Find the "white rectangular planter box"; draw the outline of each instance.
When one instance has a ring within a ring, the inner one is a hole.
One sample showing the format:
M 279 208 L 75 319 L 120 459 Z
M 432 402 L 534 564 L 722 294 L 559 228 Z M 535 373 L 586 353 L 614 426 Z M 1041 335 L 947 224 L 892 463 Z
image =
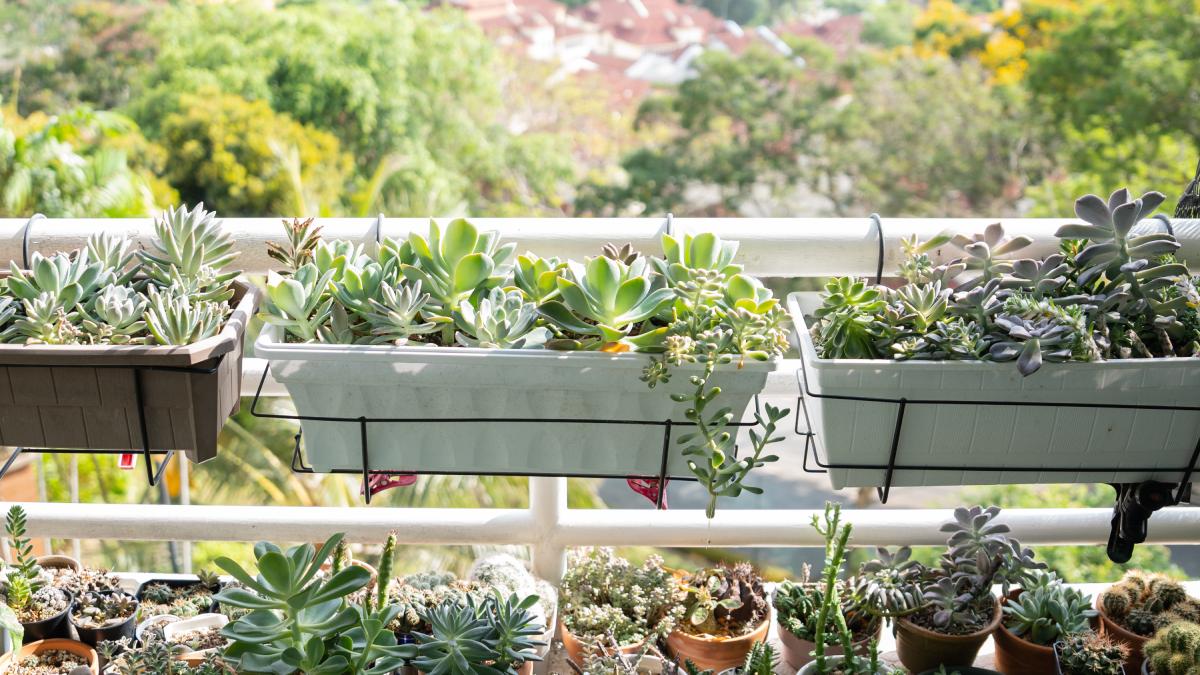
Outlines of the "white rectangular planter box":
M 1130 359 L 1091 363 L 1046 363 L 1032 376 L 1022 377 L 1013 363 L 819 359 L 803 316 L 804 294 L 791 294 L 787 305 L 796 325 L 803 362 L 800 384 L 820 459 L 826 464 L 887 465 L 899 404 L 892 402 L 859 401 L 809 396 L 805 390 L 817 395 L 937 401 L 931 404 L 907 404 L 895 464 L 955 467 L 948 470 L 896 470 L 891 485 L 909 486 L 1039 483 L 1088 483 L 1156 481 L 1177 483 L 1200 438 L 1200 411 L 1149 410 L 1048 406 L 971 405 L 960 401 L 1011 401 L 1088 404 L 1200 406 L 1200 358 Z M 883 486 L 885 471 L 876 469 L 829 469 L 834 488 Z M 1071 471 L 972 470 L 972 468 L 1063 467 Z M 1129 467 L 1136 470 L 1094 470 L 1103 467 Z
M 683 415 L 687 405 L 673 402 L 669 394 L 690 392 L 689 374 L 699 372 L 698 365 L 675 369 L 670 381 L 651 389 L 639 378 L 650 359 L 647 355 L 556 351 L 283 343 L 280 329 L 268 325 L 255 343 L 255 355 L 269 360 L 271 375 L 288 390 L 299 416 L 350 418 L 517 418 L 596 420 L 674 421 L 667 470 L 670 475 L 691 476 L 677 439 L 692 428 Z M 463 473 L 570 474 L 658 476 L 660 469 L 665 426 L 585 423 L 503 422 L 391 422 L 367 424 L 371 470 Z M 360 431 L 358 422 L 301 421 L 308 463 L 318 472 L 362 469 Z M 738 420 L 778 363 L 771 361 L 719 366 L 714 382 L 721 387 L 720 407 L 729 406 Z

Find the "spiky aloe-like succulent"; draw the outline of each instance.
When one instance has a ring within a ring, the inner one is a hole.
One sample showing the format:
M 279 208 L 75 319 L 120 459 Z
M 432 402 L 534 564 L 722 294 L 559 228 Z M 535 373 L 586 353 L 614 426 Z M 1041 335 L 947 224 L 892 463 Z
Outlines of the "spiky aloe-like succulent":
M 1065 636 L 1056 646 L 1062 675 L 1123 675 L 1123 663 L 1128 655 L 1128 646 L 1089 630 Z
M 500 349 L 509 348 L 521 349 L 541 348 L 551 336 L 549 329 L 536 325 L 540 316 L 535 305 L 526 301 L 520 290 L 505 292 L 502 288 L 494 288 L 488 295 L 480 298 L 477 303 L 465 300 L 453 316 L 458 330 L 455 335 L 457 343 L 467 347 Z
M 287 239 L 285 243 L 268 242 L 268 256 L 284 265 L 284 273 L 290 273 L 312 260 L 314 251 L 321 240 L 320 235 L 321 227 L 315 224 L 314 218 L 301 219 L 295 218 L 290 221 L 284 219 L 283 223 Z
M 168 288 L 161 291 L 150 286 L 145 319 L 147 328 L 158 343 L 166 345 L 186 345 L 216 335 L 221 329 L 229 307 L 222 303 L 196 299 L 175 288 Z
M 1156 675 L 1197 675 L 1200 671 L 1200 625 L 1189 622 L 1182 622 L 1169 626 L 1158 633 L 1143 648 L 1150 670 Z
M 1066 585 L 1051 573 L 1039 573 L 1041 577 L 1028 587 L 1016 598 L 1007 600 L 1003 607 L 1005 626 L 1015 635 L 1029 642 L 1044 646 L 1050 646 L 1066 635 L 1088 630 L 1090 619 L 1097 615 L 1097 611 L 1092 609 L 1091 598 L 1077 590 Z
M 780 658 L 774 647 L 766 642 L 755 642 L 752 646 L 740 671 L 741 675 L 774 675 L 776 668 L 779 664 Z
M 222 228 L 222 221 L 216 219 L 216 214 L 205 210 L 201 202 L 189 211 L 185 205 L 166 210 L 154 220 L 155 239 L 152 250 L 140 251 L 144 274 L 161 285 L 169 286 L 178 278 L 203 281 L 207 288 L 222 292 L 227 284 L 237 276 L 237 271 L 221 271 L 236 258 L 237 253 L 232 251 L 234 243 L 232 239 Z
M 136 251 L 132 250 L 132 243 L 127 237 L 107 232 L 97 232 L 88 237 L 87 250 L 91 259 L 99 263 L 114 275 L 113 284 L 122 285 L 129 283 L 140 270 L 140 265 Z
M 84 331 L 96 342 L 114 344 L 139 344 L 145 342 L 144 332 L 148 326 L 143 318 L 149 302 L 145 295 L 130 287 L 115 285 L 106 287 L 93 299 L 90 310 L 82 310 L 83 319 L 80 324 Z
M 431 333 L 437 330 L 437 324 L 421 320 L 420 315 L 428 305 L 431 296 L 422 292 L 422 285 L 418 282 L 398 288 L 388 285 L 381 286 L 381 298 L 371 300 L 371 311 L 366 316 L 374 343 L 406 344 L 412 337 Z
M 643 346 L 651 338 L 658 339 L 662 336 L 652 331 L 631 335 L 635 325 L 656 315 L 675 294 L 671 289 L 664 287 L 659 279 L 653 276 L 645 258 L 639 258 L 630 265 L 602 256 L 589 259 L 586 266 L 570 262 L 566 271 L 557 280 L 561 298 L 541 305 L 538 310 L 550 321 L 564 331 L 580 338 L 578 345 L 586 349 L 619 350 Z
M 77 598 L 71 614 L 75 625 L 91 629 L 100 629 L 126 621 L 138 612 L 138 600 L 124 591 L 110 591 L 88 592 Z

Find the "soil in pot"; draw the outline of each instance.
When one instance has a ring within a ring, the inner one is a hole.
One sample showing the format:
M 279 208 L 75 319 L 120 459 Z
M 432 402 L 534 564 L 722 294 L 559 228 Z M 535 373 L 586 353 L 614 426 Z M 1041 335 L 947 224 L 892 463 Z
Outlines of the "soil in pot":
M 215 580 L 203 581 L 199 579 L 158 579 L 147 581 L 137 590 L 137 597 L 142 606 L 142 611 L 145 616 L 168 615 L 190 618 L 200 614 L 214 612 L 216 608 L 215 594 L 220 590 L 216 585 Z
M 74 602 L 71 613 L 71 622 L 79 636 L 80 641 L 94 647 L 105 641 L 115 641 L 125 638 L 134 639 L 136 630 L 139 603 L 134 596 L 122 591 L 100 591 L 83 594 Z
M 995 661 L 998 670 L 1005 675 L 1024 675 L 1030 673 L 1055 673 L 1057 668 L 1057 660 L 1052 646 L 1043 646 L 1025 640 L 1014 634 L 1001 623 L 992 635 L 995 646 Z
M 122 590 L 122 582 L 119 577 L 106 570 L 87 567 L 77 569 L 65 567 L 44 567 L 43 571 L 52 586 L 66 590 L 76 597 L 88 592 Z
M 1103 607 L 1104 592 L 1096 596 L 1095 606 L 1099 613 L 1099 632 L 1112 640 L 1126 645 L 1129 649 L 1129 654 L 1124 663 L 1125 673 L 1136 673 L 1142 669 L 1144 660 L 1143 649 L 1145 645 L 1151 638 L 1150 636 L 1143 636 L 1129 630 L 1107 616 Z
M 66 639 L 71 637 L 68 617 L 73 597 L 68 591 L 49 586 L 45 586 L 33 593 L 27 606 L 16 613 L 25 630 L 24 644 L 51 639 Z
M 667 648 L 680 664 L 690 659 L 698 668 L 719 672 L 742 664 L 754 643 L 765 641 L 769 632 L 770 622 L 769 618 L 762 621 L 756 629 L 742 636 L 730 638 L 713 636 L 701 636 L 689 634 L 678 630 L 672 632 L 667 638 Z
M 18 652 L 5 655 L 0 661 L 0 675 L 65 675 L 72 672 L 77 668 L 85 668 L 94 675 L 98 675 L 100 671 L 98 656 L 94 649 L 80 642 L 64 639 L 50 639 L 25 645 Z
M 815 643 L 796 636 L 776 622 L 777 632 L 781 646 L 781 659 L 792 670 L 797 670 L 814 659 L 811 655 L 815 647 Z M 861 635 L 856 632 L 854 643 L 855 653 L 864 654 L 872 639 L 878 641 L 882 631 L 882 621 L 876 621 L 872 629 Z M 843 653 L 841 645 L 826 645 L 826 655 L 839 655 Z
M 991 597 L 994 609 L 992 620 L 986 625 L 970 632 L 959 634 L 949 634 L 932 630 L 922 625 L 922 615 L 899 619 L 895 623 L 895 629 L 898 655 L 903 665 L 911 671 L 920 672 L 937 669 L 940 665 L 953 666 L 970 666 L 975 660 L 982 645 L 998 626 L 1002 618 L 999 599 Z
M 51 554 L 36 557 L 36 563 L 45 571 L 68 569 L 76 572 L 81 571 L 83 567 L 81 563 L 73 557 L 63 555 Z

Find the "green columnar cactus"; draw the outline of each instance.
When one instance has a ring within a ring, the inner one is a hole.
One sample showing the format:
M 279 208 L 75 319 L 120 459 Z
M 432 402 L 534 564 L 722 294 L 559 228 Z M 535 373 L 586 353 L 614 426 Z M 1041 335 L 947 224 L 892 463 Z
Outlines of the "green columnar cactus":
M 1155 637 L 1144 646 L 1150 671 L 1154 675 L 1200 675 L 1200 625 L 1184 622 L 1171 625 L 1157 633 Z

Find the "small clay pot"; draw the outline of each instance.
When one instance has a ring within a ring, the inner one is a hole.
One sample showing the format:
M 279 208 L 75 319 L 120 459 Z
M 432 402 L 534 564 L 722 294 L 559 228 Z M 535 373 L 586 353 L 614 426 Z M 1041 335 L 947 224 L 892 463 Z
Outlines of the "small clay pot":
M 814 643 L 796 636 L 786 629 L 776 621 L 777 634 L 781 644 L 782 660 L 790 670 L 797 670 L 813 660 L 812 653 L 815 647 Z M 856 654 L 864 654 L 872 639 L 878 641 L 882 631 L 882 621 L 876 621 L 873 632 L 862 639 L 852 643 Z M 838 645 L 826 645 L 826 655 L 839 655 L 843 653 L 842 646 Z
M 1099 593 L 1095 600 L 1095 607 L 1099 613 L 1099 633 L 1128 647 L 1128 656 L 1124 663 L 1126 673 L 1134 673 L 1144 666 L 1143 648 L 1150 638 L 1133 633 L 1108 617 L 1104 611 L 1102 600 L 1105 593 Z
M 100 675 L 100 666 L 97 652 L 88 645 L 74 640 L 62 639 L 50 639 L 33 642 L 25 645 L 15 652 L 11 652 L 0 658 L 0 672 L 4 672 L 13 661 L 14 655 L 18 658 L 22 658 L 54 650 L 66 651 L 79 656 L 88 664 L 93 675 Z
M 72 557 L 63 555 L 53 554 L 49 555 L 38 556 L 36 559 L 37 564 L 44 569 L 69 569 L 78 572 L 82 571 L 83 567 L 80 561 Z
M 574 664 L 582 668 L 585 658 L 585 648 L 582 642 L 572 634 L 566 625 L 560 621 L 561 633 L 561 638 L 568 657 Z M 618 652 L 621 654 L 631 654 L 635 653 L 642 647 L 642 643 L 620 646 Z
M 949 635 L 929 630 L 903 618 L 896 620 L 895 629 L 898 656 L 905 667 L 912 672 L 935 670 L 941 665 L 958 667 L 972 665 L 980 649 L 999 624 L 1002 617 L 999 599 L 994 597 L 994 613 L 992 621 L 981 630 L 965 635 Z
M 701 670 L 710 670 L 717 672 L 743 664 L 753 644 L 766 641 L 770 625 L 770 618 L 766 618 L 753 632 L 734 638 L 724 638 L 692 635 L 675 630 L 667 638 L 667 648 L 680 663 L 690 660 Z
M 1001 623 L 992 635 L 995 646 L 995 663 L 998 670 L 1005 675 L 1024 675 L 1032 673 L 1055 673 L 1057 669 L 1057 661 L 1053 647 L 1039 645 L 1025 640 L 1014 634 Z

